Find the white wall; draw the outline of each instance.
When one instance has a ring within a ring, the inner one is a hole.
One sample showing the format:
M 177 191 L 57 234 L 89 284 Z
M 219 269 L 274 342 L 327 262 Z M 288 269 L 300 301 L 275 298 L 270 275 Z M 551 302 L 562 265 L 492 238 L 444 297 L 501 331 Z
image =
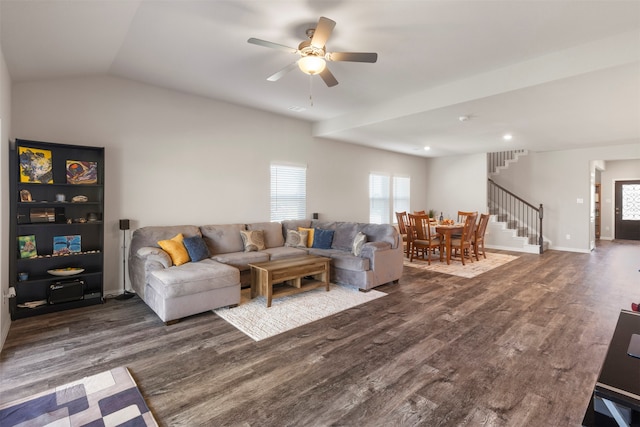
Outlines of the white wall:
M 9 201 L 8 188 L 9 176 L 8 167 L 9 141 L 11 117 L 11 80 L 1 47 L 0 48 L 0 194 L 2 194 L 0 201 L 0 317 L 0 349 L 1 349 L 8 333 L 10 324 L 10 315 L 7 301 L 2 296 L 8 291 L 9 283 L 8 271 L 9 235 Z
M 591 219 L 591 206 L 592 188 L 591 175 L 593 167 L 593 160 L 609 160 L 640 159 L 640 140 L 637 144 L 613 145 L 595 148 L 544 152 L 531 152 L 526 156 L 521 156 L 516 164 L 494 177 L 496 182 L 535 205 L 542 203 L 544 207 L 543 234 L 549 240 L 552 249 L 580 252 L 589 252 L 591 231 L 593 226 Z M 581 199 L 582 203 L 577 202 Z
M 318 212 L 322 220 L 348 220 L 365 222 L 369 219 L 368 176 L 370 171 L 412 176 L 412 206 L 426 205 L 426 194 L 419 191 L 425 181 L 425 159 L 312 137 L 309 123 L 268 113 L 107 76 L 14 84 L 12 100 L 13 118 L 11 135 L 15 138 L 106 147 L 105 226 L 105 293 L 122 290 L 121 248 L 118 218 L 129 218 L 133 229 L 149 225 L 184 224 L 207 224 L 262 221 L 269 221 L 269 166 L 272 161 L 307 164 L 307 213 Z
M 477 211 L 481 213 L 487 213 L 487 161 L 486 154 L 474 154 L 474 155 L 434 158 L 428 160 L 427 167 L 427 181 L 423 191 L 427 199 L 426 210 L 433 209 L 438 217 L 441 211 L 445 218 L 457 218 L 457 211 Z
M 601 190 L 602 194 L 601 213 L 601 239 L 610 240 L 615 238 L 614 234 L 615 218 L 614 214 L 615 208 L 614 204 L 615 198 L 614 194 L 616 181 L 629 180 L 640 180 L 640 159 L 636 160 L 616 161 L 607 161 L 604 169 L 601 174 Z

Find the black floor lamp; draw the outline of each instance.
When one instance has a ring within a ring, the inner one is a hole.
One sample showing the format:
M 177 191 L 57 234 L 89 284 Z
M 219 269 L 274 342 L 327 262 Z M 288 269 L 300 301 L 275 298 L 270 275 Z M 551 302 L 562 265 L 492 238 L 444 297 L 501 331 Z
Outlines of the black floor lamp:
M 115 298 L 117 300 L 124 300 L 132 298 L 136 294 L 126 290 L 126 232 L 130 227 L 130 221 L 127 219 L 121 219 L 119 222 L 119 227 L 123 232 L 122 254 L 123 264 L 123 293 Z

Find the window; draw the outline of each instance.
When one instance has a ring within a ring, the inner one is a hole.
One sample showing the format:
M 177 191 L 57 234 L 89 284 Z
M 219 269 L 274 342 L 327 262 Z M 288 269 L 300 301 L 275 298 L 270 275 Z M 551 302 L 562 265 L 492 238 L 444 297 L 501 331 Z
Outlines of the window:
M 397 177 L 393 176 L 393 212 L 410 212 L 410 177 Z M 393 223 L 398 222 L 394 213 L 392 216 Z
M 636 184 L 622 184 L 622 220 L 640 220 L 640 185 Z
M 389 176 L 385 175 L 374 174 L 372 173 L 369 180 L 370 208 L 370 223 L 376 223 L 378 224 L 389 223 L 390 215 L 390 183 Z
M 394 212 L 409 211 L 410 207 L 410 177 L 393 177 L 393 179 L 388 175 L 371 173 L 369 179 L 370 209 L 370 222 L 380 224 L 388 224 L 396 221 Z
M 291 219 L 304 219 L 306 216 L 306 167 L 278 164 L 271 164 L 271 187 L 270 194 L 271 202 L 270 215 L 271 221 L 279 221 Z

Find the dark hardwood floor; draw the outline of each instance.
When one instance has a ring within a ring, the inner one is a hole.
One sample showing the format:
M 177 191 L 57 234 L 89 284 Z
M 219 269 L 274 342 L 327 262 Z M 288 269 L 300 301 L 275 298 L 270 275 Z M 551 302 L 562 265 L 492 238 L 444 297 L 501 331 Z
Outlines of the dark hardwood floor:
M 520 254 L 518 259 L 471 280 L 407 267 L 399 284 L 380 287 L 388 296 L 257 343 L 211 312 L 167 326 L 138 298 L 14 321 L 0 357 L 0 402 L 9 401 L 121 365 L 129 368 L 158 422 L 165 426 L 221 426 L 226 425 L 287 426 L 415 426 L 580 426 L 621 308 L 628 309 L 632 301 L 640 301 L 640 244 L 632 242 L 603 242 L 590 254 L 549 251 L 542 255 Z

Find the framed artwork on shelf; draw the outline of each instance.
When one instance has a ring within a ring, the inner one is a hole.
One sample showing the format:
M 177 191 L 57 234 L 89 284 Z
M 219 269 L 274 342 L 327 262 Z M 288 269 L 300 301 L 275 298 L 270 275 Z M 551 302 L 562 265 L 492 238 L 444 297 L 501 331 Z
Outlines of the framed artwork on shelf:
M 23 202 L 32 202 L 32 198 L 31 193 L 27 190 L 24 189 L 20 191 L 20 201 Z
M 35 235 L 26 235 L 22 236 L 18 236 L 18 242 L 20 258 L 22 259 L 29 258 L 33 258 L 37 257 L 37 255 Z
M 81 252 L 81 235 L 71 235 L 69 236 L 54 236 L 53 241 L 53 255 L 57 256 L 70 254 L 77 253 Z
M 20 167 L 20 182 L 35 183 L 42 183 L 49 184 L 53 183 L 52 162 L 52 154 L 50 150 L 18 146 L 18 151 Z
M 66 175 L 68 184 L 97 184 L 97 162 L 68 160 L 66 162 Z

